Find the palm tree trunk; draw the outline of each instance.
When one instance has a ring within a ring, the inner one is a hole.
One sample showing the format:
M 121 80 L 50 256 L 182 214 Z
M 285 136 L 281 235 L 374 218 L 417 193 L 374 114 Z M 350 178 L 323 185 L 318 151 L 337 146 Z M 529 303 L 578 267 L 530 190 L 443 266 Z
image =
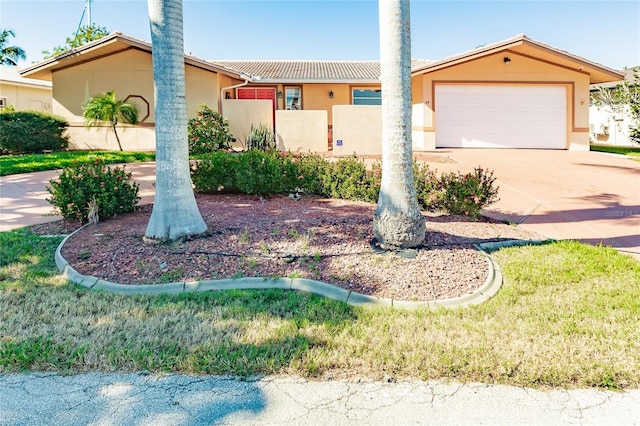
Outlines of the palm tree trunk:
M 411 112 L 411 56 L 410 33 L 410 11 L 409 0 L 379 0 L 381 82 L 382 86 L 382 177 L 380 194 L 373 222 L 374 236 L 385 246 L 393 248 L 408 248 L 420 246 L 425 237 L 425 221 L 420 211 L 417 200 L 412 165 Z
M 122 153 L 123 149 L 121 143 L 121 142 L 117 133 L 116 127 L 115 123 L 112 127 L 120 150 Z
M 183 236 L 204 233 L 207 228 L 198 209 L 191 185 L 187 135 L 187 120 L 185 90 L 185 75 L 182 0 L 148 0 L 151 31 L 154 78 L 156 149 L 156 192 L 152 214 L 146 229 L 146 237 L 150 238 L 174 240 Z

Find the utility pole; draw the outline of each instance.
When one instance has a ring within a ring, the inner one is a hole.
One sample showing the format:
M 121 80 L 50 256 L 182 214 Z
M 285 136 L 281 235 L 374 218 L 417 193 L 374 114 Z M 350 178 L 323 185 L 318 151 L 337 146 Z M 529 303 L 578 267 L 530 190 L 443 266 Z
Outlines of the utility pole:
M 87 26 L 91 26 L 92 25 L 91 12 L 91 4 L 93 0 L 87 0 L 87 6 L 86 4 L 87 14 Z

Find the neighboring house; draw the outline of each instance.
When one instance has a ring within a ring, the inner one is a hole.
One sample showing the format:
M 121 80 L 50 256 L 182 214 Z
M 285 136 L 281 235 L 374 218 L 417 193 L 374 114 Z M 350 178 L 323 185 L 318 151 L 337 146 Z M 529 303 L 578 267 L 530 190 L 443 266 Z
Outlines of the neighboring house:
M 626 107 L 622 112 L 613 111 L 608 107 L 604 106 L 598 107 L 591 104 L 589 109 L 591 142 L 595 144 L 604 144 L 630 146 L 634 145 L 629 136 L 629 127 L 634 124 L 630 113 Z M 640 65 L 624 71 L 624 80 L 615 81 L 610 83 L 596 84 L 591 85 L 590 92 L 598 92 L 601 87 L 606 90 L 612 89 L 626 81 L 632 84 L 638 84 L 638 80 L 636 80 L 636 74 L 640 73 Z
M 31 110 L 52 113 L 52 87 L 51 82 L 44 81 L 36 79 L 21 77 L 17 67 L 4 65 L 0 65 L 0 110 L 10 105 L 17 110 Z
M 447 147 L 491 147 L 589 150 L 589 85 L 622 79 L 622 73 L 523 36 L 518 36 L 437 61 L 412 60 L 413 145 L 416 151 Z M 185 55 L 188 110 L 191 117 L 199 103 L 205 103 L 229 120 L 232 133 L 241 141 L 251 125 L 261 122 L 275 127 L 279 149 L 297 151 L 325 151 L 328 147 L 336 154 L 379 154 L 381 149 L 381 92 L 378 61 L 206 61 Z M 21 75 L 54 81 L 54 111 L 81 125 L 81 103 L 97 92 L 115 89 L 118 96 L 141 100 L 153 106 L 153 86 L 150 45 L 117 32 L 69 53 L 32 66 L 21 71 Z M 143 112 L 142 128 L 153 125 L 153 114 L 151 106 L 148 116 Z M 152 128 L 147 127 L 146 144 L 152 143 Z

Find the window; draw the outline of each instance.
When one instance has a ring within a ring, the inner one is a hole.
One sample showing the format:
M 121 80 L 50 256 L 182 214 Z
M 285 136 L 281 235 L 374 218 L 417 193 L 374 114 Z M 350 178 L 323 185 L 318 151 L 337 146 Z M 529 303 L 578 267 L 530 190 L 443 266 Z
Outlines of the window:
M 286 99 L 286 110 L 301 110 L 301 87 L 285 87 Z
M 5 108 L 7 105 L 7 99 L 4 97 L 0 97 L 0 110 L 5 109 Z
M 353 89 L 352 95 L 353 101 L 353 105 L 381 105 L 381 89 Z

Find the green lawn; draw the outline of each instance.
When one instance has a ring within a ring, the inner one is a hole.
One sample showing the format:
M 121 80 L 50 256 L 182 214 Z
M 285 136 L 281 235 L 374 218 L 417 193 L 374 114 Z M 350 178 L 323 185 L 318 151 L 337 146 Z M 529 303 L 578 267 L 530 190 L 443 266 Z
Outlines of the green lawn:
M 107 164 L 151 161 L 155 161 L 155 153 L 139 152 L 97 151 L 67 151 L 42 154 L 8 155 L 4 156 L 0 156 L 0 176 L 40 171 L 60 169 L 68 166 L 77 161 L 84 162 L 97 158 L 103 159 Z
M 570 242 L 559 242 L 546 245 L 503 249 L 493 254 L 504 272 L 504 286 L 494 298 L 479 306 L 460 310 L 416 311 L 358 308 L 316 296 L 276 290 L 214 292 L 176 296 L 124 296 L 94 292 L 71 285 L 58 274 L 53 261 L 53 252 L 60 239 L 41 238 L 20 230 L 0 234 L 0 372 L 35 371 L 139 371 L 237 375 L 288 374 L 322 378 L 327 375 L 344 377 L 449 379 L 464 382 L 474 381 L 536 387 L 594 387 L 618 389 L 639 388 L 640 376 L 640 263 L 611 249 Z
M 617 146 L 595 145 L 591 145 L 590 151 L 594 151 L 619 154 L 625 155 L 636 161 L 640 161 L 640 147 L 623 147 Z

